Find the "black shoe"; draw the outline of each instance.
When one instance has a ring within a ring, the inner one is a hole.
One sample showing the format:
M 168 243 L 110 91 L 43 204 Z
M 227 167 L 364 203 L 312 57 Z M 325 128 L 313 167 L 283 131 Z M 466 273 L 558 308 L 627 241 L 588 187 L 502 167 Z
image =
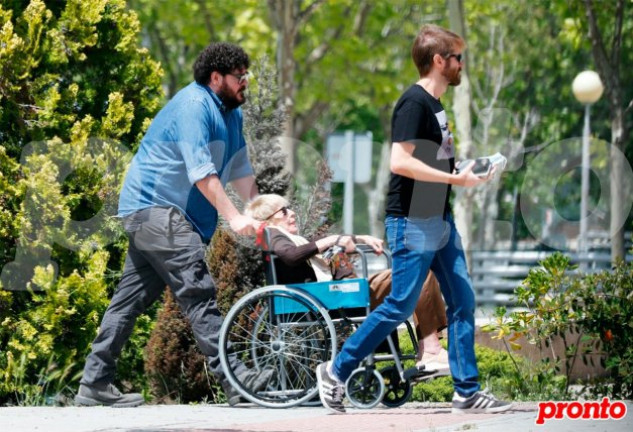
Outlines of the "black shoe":
M 498 399 L 486 390 L 482 391 L 479 391 L 466 398 L 461 396 L 457 393 L 455 393 L 452 401 L 452 413 L 456 414 L 477 413 L 497 413 L 506 411 L 512 408 L 512 402 L 502 401 Z
M 220 383 L 223 390 L 227 399 L 227 401 L 230 406 L 234 406 L 240 403 L 247 402 L 234 387 L 226 380 L 221 380 Z
M 345 396 L 345 388 L 343 383 L 331 376 L 327 369 L 330 362 L 326 362 L 318 365 L 316 369 L 316 373 L 320 399 L 324 407 L 335 413 L 345 413 L 346 411 L 343 405 L 343 401 Z
M 237 381 L 241 384 L 243 388 L 251 393 L 256 393 L 266 388 L 273 377 L 275 371 L 271 368 L 266 368 L 260 371 L 255 369 L 250 369 L 236 376 Z M 227 398 L 227 401 L 230 406 L 234 406 L 238 404 L 246 401 L 236 389 L 226 380 L 222 380 L 221 384 Z
M 101 405 L 115 407 L 135 407 L 145 403 L 142 395 L 138 393 L 134 393 L 122 394 L 113 384 L 95 385 L 90 385 L 81 384 L 75 398 L 75 404 L 81 406 L 97 406 Z

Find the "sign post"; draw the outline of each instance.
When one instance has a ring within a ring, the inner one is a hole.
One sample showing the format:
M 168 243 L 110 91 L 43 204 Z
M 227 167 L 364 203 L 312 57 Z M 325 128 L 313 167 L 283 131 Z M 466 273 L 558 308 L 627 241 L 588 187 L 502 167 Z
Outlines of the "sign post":
M 356 133 L 349 131 L 333 133 L 328 136 L 326 145 L 328 165 L 333 172 L 332 182 L 344 182 L 343 233 L 353 234 L 354 198 L 354 183 L 360 184 L 369 182 L 371 178 L 372 132 Z

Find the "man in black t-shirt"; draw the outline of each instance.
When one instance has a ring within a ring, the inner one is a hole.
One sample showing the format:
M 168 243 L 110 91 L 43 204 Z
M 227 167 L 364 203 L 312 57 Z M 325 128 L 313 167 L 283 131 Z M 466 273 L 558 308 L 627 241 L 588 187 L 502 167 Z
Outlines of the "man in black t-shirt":
M 365 357 L 370 354 L 381 341 L 412 314 L 429 269 L 433 270 L 438 280 L 447 307 L 449 363 L 454 385 L 453 412 L 502 412 L 511 408 L 511 403 L 499 400 L 486 391 L 481 391 L 474 349 L 474 318 L 475 300 L 460 237 L 455 227 L 449 203 L 451 186 L 473 187 L 489 180 L 472 174 L 472 164 L 459 173 L 454 172 L 454 145 L 445 111 L 439 99 L 449 87 L 460 84 L 464 41 L 459 36 L 438 26 L 423 26 L 412 45 L 412 56 L 421 78 L 401 96 L 395 107 L 392 120 L 391 176 L 388 195 L 385 222 L 387 238 L 393 259 L 392 291 L 380 306 L 373 311 L 353 335 L 347 339 L 340 353 L 333 362 L 324 363 L 317 368 L 321 400 L 326 407 L 336 411 L 344 411 L 342 384 Z
M 415 84 L 404 93 L 396 105 L 392 119 L 392 141 L 397 144 L 397 151 L 407 153 L 412 149 L 411 156 L 433 169 L 449 174 L 454 171 L 454 151 L 453 138 L 448 127 L 446 112 L 440 102 L 419 84 Z M 449 182 L 415 181 L 415 173 L 406 171 L 401 173 L 392 170 L 387 200 L 386 214 L 390 215 L 423 218 L 448 215 L 450 211 L 448 203 L 451 187 Z

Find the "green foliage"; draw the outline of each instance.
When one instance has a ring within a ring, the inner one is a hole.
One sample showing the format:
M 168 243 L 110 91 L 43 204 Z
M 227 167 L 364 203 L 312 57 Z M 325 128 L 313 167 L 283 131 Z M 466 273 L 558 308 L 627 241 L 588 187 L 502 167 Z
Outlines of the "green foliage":
M 55 355 L 51 355 L 49 361 L 37 374 L 34 379 L 28 375 L 29 365 L 28 354 L 22 353 L 18 361 L 11 362 L 11 370 L 12 388 L 15 389 L 13 402 L 21 406 L 42 405 L 47 405 L 56 404 L 63 405 L 67 403 L 67 399 L 66 394 L 72 391 L 68 384 L 79 379 L 79 374 L 73 377 L 69 375 L 76 364 L 59 365 L 54 360 Z
M 0 263 L 3 273 L 22 256 L 32 260 L 43 256 L 43 264 L 34 268 L 21 268 L 23 280 L 0 288 L 0 403 L 49 403 L 52 395 L 75 387 L 101 317 L 114 287 L 115 275 L 120 272 L 126 243 L 118 224 L 112 219 L 122 178 L 133 149 L 159 105 L 161 98 L 161 68 L 137 42 L 139 24 L 134 13 L 127 11 L 124 0 L 72 0 L 51 2 L 33 1 L 2 2 L 0 6 L 0 238 Z M 134 381 L 143 371 L 139 367 L 140 351 L 135 351 L 126 380 Z M 132 342 L 148 331 L 142 317 L 141 324 Z
M 167 90 L 167 97 L 171 97 L 183 86 L 192 81 L 192 66 L 195 58 L 210 42 L 228 41 L 240 44 L 251 55 L 257 60 L 261 54 L 273 55 L 274 45 L 272 31 L 266 21 L 268 5 L 262 0 L 229 0 L 210 2 L 191 0 L 127 0 L 130 7 L 135 10 L 142 25 L 141 36 L 144 44 L 149 48 L 153 57 L 159 59 L 165 72 L 164 83 Z
M 622 397 L 630 400 L 633 396 L 633 263 L 627 263 L 619 262 L 612 271 L 587 276 L 580 287 L 576 296 L 578 303 L 582 305 L 582 317 L 578 325 L 597 341 L 594 346 L 596 350 L 602 349 L 605 358 L 604 365 L 611 374 L 611 380 L 607 385 L 599 386 L 594 390 L 600 394 L 607 394 L 614 398 Z
M 287 23 L 296 26 L 293 56 L 296 62 L 294 109 L 298 119 L 293 119 L 304 133 L 316 125 L 320 129 L 330 130 L 347 121 L 358 109 L 370 111 L 375 120 L 377 110 L 391 107 L 401 91 L 402 82 L 399 77 L 408 76 L 411 81 L 416 77 L 415 68 L 409 60 L 411 43 L 422 21 L 438 19 L 443 8 L 436 4 L 423 5 L 413 0 L 366 2 L 342 0 L 334 2 L 321 2 L 300 22 Z M 268 2 L 264 0 L 226 0 L 209 7 L 203 2 L 192 0 L 160 1 L 150 0 L 130 0 L 131 6 L 139 11 L 146 43 L 155 57 L 161 59 L 166 70 L 165 83 L 171 95 L 181 86 L 190 81 L 189 69 L 197 53 L 210 41 L 226 40 L 238 43 L 257 61 L 265 57 L 274 58 L 278 47 L 276 24 L 278 2 Z M 367 122 L 363 126 L 381 136 L 380 122 Z M 321 151 L 321 139 L 314 142 Z M 258 83 L 261 78 L 256 73 L 255 78 Z M 283 65 L 277 64 L 277 73 Z
M 609 383 L 592 388 L 595 393 L 616 398 L 630 398 L 633 394 L 633 379 L 630 372 L 633 366 L 633 310 L 631 289 L 633 285 L 633 263 L 618 263 L 613 270 L 589 275 L 571 274 L 574 268 L 563 254 L 556 253 L 541 262 L 541 268 L 532 269 L 526 279 L 516 291 L 517 299 L 527 310 L 508 314 L 502 307 L 497 311 L 495 321 L 482 330 L 496 333 L 493 337 L 504 341 L 510 353 L 510 346 L 515 349 L 520 348 L 516 341 L 521 336 L 525 336 L 530 343 L 538 345 L 542 349 L 552 349 L 552 361 L 545 359 L 529 380 L 538 383 L 556 380 L 555 375 L 561 371 L 563 365 L 565 374 L 563 395 L 568 395 L 571 374 L 574 366 L 579 359 L 587 363 L 593 363 L 596 356 L 603 358 L 602 363 L 610 374 Z M 557 353 L 552 348 L 555 337 L 563 342 L 563 353 Z
M 19 210 L 20 201 L 24 194 L 24 185 L 19 183 L 20 176 L 19 165 L 17 161 L 7 155 L 6 148 L 0 145 L 0 265 L 2 265 L 10 260 L 15 255 L 15 242 L 19 235 L 19 229 L 20 225 L 19 220 L 16 216 Z M 0 317 L 2 317 L 2 309 L 0 306 Z
M 566 394 L 575 361 L 580 354 L 580 340 L 582 336 L 573 325 L 578 317 L 576 304 L 569 301 L 572 297 L 567 297 L 578 285 L 578 279 L 573 277 L 569 273 L 573 268 L 568 258 L 559 253 L 555 253 L 540 263 L 541 267 L 531 269 L 526 279 L 516 290 L 517 303 L 524 306 L 526 310 L 511 313 L 508 317 L 504 308 L 499 308 L 496 313 L 494 322 L 483 328 L 482 331 L 497 332 L 492 338 L 504 340 L 510 353 L 510 347 L 515 350 L 521 348 L 517 341 L 521 336 L 525 336 L 530 343 L 535 344 L 541 349 L 551 348 L 553 360 L 543 360 L 542 369 L 537 374 L 539 382 L 556 373 L 560 373 L 563 364 L 566 377 Z M 554 338 L 561 338 L 564 348 L 564 353 L 560 355 L 553 351 Z
M 285 110 L 279 102 L 279 92 L 277 81 L 276 70 L 267 57 L 263 58 L 250 66 L 256 80 L 249 88 L 249 98 L 247 103 L 242 106 L 244 117 L 244 133 L 257 183 L 260 193 L 273 193 L 283 195 L 287 192 L 290 186 L 291 178 L 285 167 L 286 156 L 282 151 L 278 139 L 287 116 Z
M 480 382 L 500 397 L 511 396 L 515 399 L 515 385 L 519 380 L 516 376 L 514 363 L 512 357 L 507 353 L 476 345 L 475 350 L 480 376 Z M 453 395 L 454 389 L 451 377 L 441 377 L 429 381 L 425 381 L 415 385 L 410 401 L 433 402 L 451 402 Z M 399 340 L 400 347 L 404 354 L 413 354 L 414 351 L 410 337 L 405 333 L 401 333 Z M 414 366 L 415 361 L 408 360 L 404 362 L 405 368 Z M 444 339 L 443 344 L 447 345 Z
M 417 384 L 413 389 L 413 392 L 410 401 L 428 402 L 451 402 L 454 393 L 454 389 L 452 379 L 448 377 L 441 377 L 428 381 Z
M 86 272 L 83 276 L 76 272 L 56 282 L 53 281 L 54 274 L 52 268 L 38 268 L 33 281 L 47 290 L 41 292 L 28 292 L 12 293 L 14 297 L 19 297 L 26 304 L 26 308 L 20 308 L 16 300 L 7 317 L 0 324 L 0 336 L 2 343 L 7 349 L 2 354 L 2 381 L 0 381 L 0 395 L 4 401 L 11 400 L 16 403 L 37 400 L 38 390 L 60 390 L 59 381 L 55 386 L 45 387 L 41 383 L 51 381 L 61 373 L 63 378 L 72 378 L 76 381 L 83 365 L 83 358 L 89 351 L 90 344 L 95 335 L 101 316 L 107 305 L 107 292 L 103 277 L 107 256 L 104 251 L 92 255 Z M 38 394 L 42 401 L 51 394 Z

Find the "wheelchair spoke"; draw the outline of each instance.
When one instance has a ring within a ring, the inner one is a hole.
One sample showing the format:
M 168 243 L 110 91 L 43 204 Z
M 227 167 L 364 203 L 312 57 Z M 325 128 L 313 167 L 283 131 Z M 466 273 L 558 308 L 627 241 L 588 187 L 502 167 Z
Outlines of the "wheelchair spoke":
M 290 406 L 310 400 L 316 391 L 316 367 L 319 363 L 328 360 L 333 348 L 334 328 L 329 316 L 322 311 L 317 304 L 304 294 L 291 288 L 263 287 L 260 292 L 255 291 L 248 294 L 229 311 L 223 326 L 223 368 L 227 367 L 227 355 L 233 355 L 248 368 L 259 370 L 273 370 L 272 378 L 266 387 L 256 393 L 250 393 L 239 380 L 235 384 L 242 395 L 260 404 L 273 407 Z M 237 376 L 232 374 L 232 379 L 236 380 Z

